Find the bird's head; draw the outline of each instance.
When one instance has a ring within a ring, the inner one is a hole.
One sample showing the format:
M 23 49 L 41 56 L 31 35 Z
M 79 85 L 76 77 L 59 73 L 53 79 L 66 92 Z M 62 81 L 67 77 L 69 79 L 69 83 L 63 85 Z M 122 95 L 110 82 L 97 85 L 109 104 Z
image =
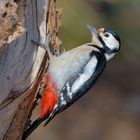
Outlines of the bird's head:
M 121 42 L 119 37 L 117 33 L 108 28 L 101 28 L 97 29 L 94 27 L 88 24 L 87 23 L 87 28 L 91 31 L 92 37 L 92 44 L 97 46 L 105 52 L 106 56 L 110 56 L 108 57 L 110 60 L 111 56 L 112 56 L 120 50 Z

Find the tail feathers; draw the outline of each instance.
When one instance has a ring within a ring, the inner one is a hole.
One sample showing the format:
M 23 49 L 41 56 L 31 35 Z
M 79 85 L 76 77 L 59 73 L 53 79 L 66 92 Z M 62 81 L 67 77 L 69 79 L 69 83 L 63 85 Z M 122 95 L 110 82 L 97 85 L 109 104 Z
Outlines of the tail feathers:
M 53 114 L 50 116 L 49 117 L 45 123 L 44 126 L 46 126 L 56 115 L 57 114 Z
M 62 111 L 65 110 L 68 106 L 65 106 L 60 108 L 59 104 L 57 104 L 54 108 L 53 112 L 50 114 L 49 117 L 47 118 L 47 121 L 45 122 L 44 126 L 46 126 L 57 114 L 61 113 Z M 69 105 L 70 106 L 70 105 Z
M 38 127 L 43 121 L 47 120 L 45 124 L 43 125 L 45 126 L 59 113 L 60 113 L 58 110 L 57 106 L 58 107 L 57 105 L 56 107 L 52 113 L 48 116 L 43 117 L 45 118 L 40 118 L 40 117 L 34 121 L 26 131 L 24 131 L 23 135 L 22 140 L 24 140 Z
M 46 126 L 58 113 L 59 113 L 58 108 L 58 103 L 54 108 L 53 112 L 50 114 L 46 120 L 45 124 L 43 125 Z
M 25 140 L 37 127 L 45 120 L 41 118 L 37 118 L 39 119 L 36 119 L 26 131 L 24 131 L 23 135 L 22 140 Z

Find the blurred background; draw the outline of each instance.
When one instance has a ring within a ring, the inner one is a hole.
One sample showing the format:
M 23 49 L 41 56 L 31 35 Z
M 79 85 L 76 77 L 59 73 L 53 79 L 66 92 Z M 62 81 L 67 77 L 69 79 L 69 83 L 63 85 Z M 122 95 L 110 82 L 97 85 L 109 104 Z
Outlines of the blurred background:
M 91 36 L 90 32 L 86 28 L 85 26 L 88 22 L 96 27 L 108 27 L 118 32 L 121 38 L 122 43 L 121 50 L 108 64 L 104 72 L 94 87 L 83 97 L 68 109 L 53 119 L 46 127 L 41 126 L 27 139 L 30 140 L 99 140 L 140 140 L 140 1 L 138 0 L 70 0 L 57 0 L 57 5 L 63 9 L 62 21 L 62 25 L 60 33 L 60 37 L 63 42 L 62 46 L 68 50 L 72 48 L 85 43 L 90 42 Z

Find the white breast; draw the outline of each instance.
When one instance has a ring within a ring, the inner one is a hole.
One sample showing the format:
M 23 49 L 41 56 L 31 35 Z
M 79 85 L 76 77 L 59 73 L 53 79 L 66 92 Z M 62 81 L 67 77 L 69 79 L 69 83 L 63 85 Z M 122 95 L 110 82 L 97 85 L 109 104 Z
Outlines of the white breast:
M 52 78 L 58 89 L 59 90 L 61 90 L 66 82 L 70 79 L 69 78 L 74 76 L 78 74 L 79 71 L 81 71 L 81 68 L 86 65 L 90 57 L 90 52 L 95 49 L 91 46 L 83 46 L 85 45 L 78 47 L 69 51 L 64 53 L 58 57 L 54 57 L 51 61 L 49 68 L 49 73 L 51 73 Z M 94 68 L 94 62 L 90 62 L 86 69 L 87 73 L 91 74 L 90 73 L 89 65 L 93 65 Z

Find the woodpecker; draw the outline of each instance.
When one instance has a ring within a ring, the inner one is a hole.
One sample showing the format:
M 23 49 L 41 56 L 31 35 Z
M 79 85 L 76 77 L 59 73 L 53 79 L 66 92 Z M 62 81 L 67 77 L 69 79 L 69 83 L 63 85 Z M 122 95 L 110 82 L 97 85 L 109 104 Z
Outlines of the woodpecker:
M 42 122 L 46 120 L 45 126 L 52 118 L 53 118 L 59 113 L 61 112 L 70 106 L 77 100 L 87 92 L 95 83 L 103 71 L 108 61 L 109 60 L 120 50 L 120 46 L 121 44 L 120 39 L 117 33 L 108 28 L 101 28 L 97 29 L 94 27 L 88 24 L 87 27 L 90 31 L 92 35 L 92 41 L 90 42 L 63 53 L 59 56 L 55 56 L 51 55 L 51 53 L 49 49 L 47 49 L 48 53 L 50 57 L 50 61 L 47 75 L 46 76 L 47 87 L 45 87 L 45 91 L 43 96 L 42 98 L 41 109 L 40 113 L 39 118 L 34 121 L 29 128 L 25 131 L 23 135 L 23 139 L 27 138 L 36 127 Z

